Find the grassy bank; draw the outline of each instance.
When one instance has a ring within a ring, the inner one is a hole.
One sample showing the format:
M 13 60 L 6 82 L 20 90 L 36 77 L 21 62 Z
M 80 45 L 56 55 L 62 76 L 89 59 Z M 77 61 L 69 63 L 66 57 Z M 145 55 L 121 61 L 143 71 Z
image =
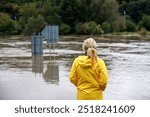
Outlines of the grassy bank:
M 60 39 L 68 39 L 66 38 L 70 39 L 70 38 L 74 39 L 74 40 L 78 38 L 82 38 L 84 39 L 90 37 L 99 38 L 103 38 L 118 39 L 124 39 L 131 40 L 129 39 L 135 40 L 139 40 L 137 39 L 142 40 L 146 40 L 150 41 L 150 32 L 117 32 L 113 33 L 106 34 L 96 35 L 60 35 Z M 0 36 L 0 39 L 5 39 L 5 38 L 9 40 L 9 39 L 13 40 L 14 39 L 18 40 L 20 39 L 24 40 L 25 39 L 30 39 L 31 37 L 32 36 L 17 35 L 6 35 L 4 36 Z
M 133 39 L 138 40 L 136 39 L 145 40 L 150 40 L 150 32 L 115 32 L 117 33 L 113 33 L 100 35 L 100 37 L 106 38 L 121 39 L 132 39 L 135 40 Z
M 21 40 L 30 39 L 31 37 L 31 36 L 17 35 L 2 35 L 1 34 L 0 39 L 5 39 L 10 40 L 8 39 L 15 40 Z

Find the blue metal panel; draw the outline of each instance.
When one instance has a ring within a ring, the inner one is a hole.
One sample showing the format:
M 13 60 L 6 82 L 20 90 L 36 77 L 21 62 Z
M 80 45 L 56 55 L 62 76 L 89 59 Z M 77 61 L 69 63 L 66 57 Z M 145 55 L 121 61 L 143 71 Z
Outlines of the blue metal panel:
M 38 35 L 34 36 L 32 36 L 32 55 L 42 55 L 43 53 L 43 42 L 41 36 L 40 35 L 36 36 Z
M 43 37 L 47 40 L 48 43 L 57 43 L 59 40 L 59 33 L 58 26 L 46 26 L 41 33 Z
M 32 36 L 32 42 L 31 40 L 32 46 L 32 55 L 42 55 L 43 53 L 43 38 L 46 39 L 47 43 L 57 43 L 59 40 L 59 27 L 57 26 L 46 26 L 41 33 L 41 35 L 39 34 L 40 35 L 36 35 Z

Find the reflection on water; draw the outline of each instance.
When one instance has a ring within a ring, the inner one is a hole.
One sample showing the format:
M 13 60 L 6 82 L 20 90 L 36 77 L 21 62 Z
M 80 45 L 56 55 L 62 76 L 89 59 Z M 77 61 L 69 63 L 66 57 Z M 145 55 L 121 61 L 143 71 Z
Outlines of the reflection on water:
M 43 74 L 43 56 L 37 55 L 36 56 L 32 56 L 32 72 L 35 73 L 39 73 Z
M 59 66 L 55 61 L 55 57 L 53 57 L 53 61 L 51 57 L 50 62 L 46 63 L 47 65 L 45 72 L 43 72 L 43 66 L 44 68 L 43 63 L 43 56 L 37 55 L 36 56 L 32 56 L 32 72 L 36 74 L 42 74 L 43 78 L 44 78 L 45 82 L 52 84 L 57 84 L 58 86 L 59 82 Z
M 46 82 L 53 84 L 58 84 L 59 82 L 59 65 L 54 62 L 53 63 L 49 62 L 47 65 L 47 67 L 46 71 L 43 75 L 43 79 L 44 78 Z

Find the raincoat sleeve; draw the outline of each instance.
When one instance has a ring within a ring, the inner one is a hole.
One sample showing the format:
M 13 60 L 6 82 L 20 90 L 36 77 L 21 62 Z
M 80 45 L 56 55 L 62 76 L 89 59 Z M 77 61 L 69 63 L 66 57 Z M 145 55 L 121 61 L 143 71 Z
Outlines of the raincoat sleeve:
M 70 82 L 72 82 L 76 87 L 77 85 L 77 80 L 78 82 L 77 73 L 77 60 L 75 59 L 72 65 L 72 66 L 69 77 L 70 78 Z
M 108 74 L 106 66 L 103 60 L 100 62 L 100 67 L 101 65 L 100 70 L 100 79 L 99 80 L 101 89 L 104 91 L 107 85 L 108 81 Z

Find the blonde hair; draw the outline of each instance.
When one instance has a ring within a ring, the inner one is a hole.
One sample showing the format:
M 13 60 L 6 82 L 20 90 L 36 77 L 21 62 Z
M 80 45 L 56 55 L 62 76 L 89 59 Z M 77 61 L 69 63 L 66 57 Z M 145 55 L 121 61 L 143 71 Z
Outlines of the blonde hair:
M 85 40 L 84 41 L 82 47 L 84 51 L 86 51 L 87 56 L 93 59 L 97 60 L 97 55 L 96 46 L 97 46 L 96 42 L 93 38 L 89 38 Z

